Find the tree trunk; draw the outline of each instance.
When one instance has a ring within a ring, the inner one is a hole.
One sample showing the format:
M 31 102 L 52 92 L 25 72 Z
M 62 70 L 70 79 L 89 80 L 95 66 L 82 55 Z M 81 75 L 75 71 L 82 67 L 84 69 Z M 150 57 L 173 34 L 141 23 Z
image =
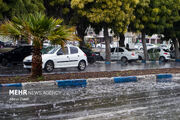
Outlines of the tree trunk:
M 142 32 L 142 42 L 144 55 L 144 60 L 147 61 L 149 60 L 148 55 L 147 49 L 145 36 L 145 32 Z
M 125 37 L 123 33 L 120 33 L 119 36 L 120 37 L 119 44 L 120 47 L 125 47 L 124 40 L 125 42 Z
M 34 78 L 36 78 L 42 76 L 42 60 L 41 51 L 41 47 L 35 47 L 34 45 L 33 49 L 32 62 L 32 73 L 31 77 Z
M 78 43 L 80 43 L 80 47 L 81 47 L 85 46 L 84 35 L 77 35 L 80 37 L 81 41 Z
M 81 47 L 85 46 L 84 35 L 85 37 L 85 32 L 87 27 L 81 24 L 77 25 L 77 29 L 76 27 L 78 35 L 78 36 L 81 40 L 80 43 L 80 47 Z
M 179 41 L 177 39 L 173 39 L 173 43 L 175 48 L 175 59 L 180 59 L 180 55 L 179 46 Z
M 110 53 L 110 41 L 108 33 L 108 28 L 106 27 L 104 27 L 104 37 L 106 48 L 106 62 L 110 62 L 111 61 L 110 58 L 111 58 Z

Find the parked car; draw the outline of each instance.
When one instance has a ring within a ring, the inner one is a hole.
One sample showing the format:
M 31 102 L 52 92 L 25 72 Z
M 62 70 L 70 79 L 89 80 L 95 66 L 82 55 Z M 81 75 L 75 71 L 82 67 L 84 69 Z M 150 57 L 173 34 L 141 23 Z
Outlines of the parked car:
M 155 48 L 150 48 L 152 49 L 148 49 L 148 55 L 149 59 L 156 59 L 162 62 L 164 62 L 170 59 L 171 57 L 170 58 L 170 53 L 169 49 Z M 144 59 L 144 54 L 142 51 L 141 54 L 138 55 L 143 59 Z M 154 58 L 152 58 L 153 55 Z M 157 55 L 155 54 L 158 53 Z
M 128 49 L 128 51 L 126 48 L 122 47 L 113 47 L 115 48 L 111 48 L 111 60 L 120 60 L 125 63 L 129 61 L 136 60 L 138 60 L 138 54 L 135 54 L 137 53 L 133 50 Z M 106 56 L 105 57 L 105 53 L 101 53 L 101 55 L 103 58 L 104 60 Z
M 80 47 L 81 50 L 87 55 L 87 59 L 88 63 L 92 64 L 93 63 L 95 62 L 98 56 L 97 56 L 95 52 L 94 53 L 91 49 L 84 47 Z
M 42 55 L 42 68 L 47 72 L 52 72 L 54 68 L 61 68 L 76 67 L 80 70 L 85 70 L 86 66 L 88 65 L 87 58 L 86 54 L 78 47 L 74 46 L 69 46 L 69 45 L 64 48 L 64 49 L 59 46 L 55 46 L 51 49 Z M 31 69 L 32 65 L 31 67 L 32 59 L 32 55 L 27 57 L 23 60 L 24 68 L 29 69 Z
M 17 63 L 22 62 L 25 57 L 31 55 L 32 51 L 32 46 L 22 46 L 18 47 L 7 52 L 0 54 L 0 61 L 3 66 L 5 66 L 9 63 Z
M 8 42 L 4 42 L 4 46 L 7 47 L 12 47 L 13 46 L 13 42 L 11 41 L 6 41 Z
M 134 48 L 139 50 L 143 50 L 143 46 L 142 43 L 138 43 L 136 44 L 135 44 Z M 156 48 L 157 48 L 157 45 L 148 43 L 146 43 L 146 45 L 147 49 Z

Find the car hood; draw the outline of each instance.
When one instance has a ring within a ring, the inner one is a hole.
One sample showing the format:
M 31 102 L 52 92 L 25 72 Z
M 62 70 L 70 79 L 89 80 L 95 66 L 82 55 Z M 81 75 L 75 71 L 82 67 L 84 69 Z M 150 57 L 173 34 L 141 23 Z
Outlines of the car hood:
M 52 54 L 42 54 L 42 60 L 48 58 L 50 58 L 54 55 Z M 29 62 L 33 61 L 32 60 L 32 55 L 25 57 L 23 61 L 26 62 L 28 61 Z

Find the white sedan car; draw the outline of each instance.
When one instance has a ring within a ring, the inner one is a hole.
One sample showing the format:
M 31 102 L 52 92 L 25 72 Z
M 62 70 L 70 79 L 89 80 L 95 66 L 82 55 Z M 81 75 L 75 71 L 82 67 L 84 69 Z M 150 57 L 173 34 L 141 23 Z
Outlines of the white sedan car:
M 134 48 L 138 50 L 143 50 L 143 46 L 142 43 L 138 43 L 136 44 L 135 44 Z M 156 48 L 157 48 L 157 45 L 148 43 L 146 43 L 146 45 L 147 49 Z
M 155 48 L 150 48 L 152 49 L 148 49 L 148 56 L 150 57 L 149 53 L 150 54 L 151 53 L 153 53 L 154 57 L 156 52 L 160 54 L 159 55 L 158 57 L 160 58 L 157 58 L 159 61 L 164 62 L 170 59 L 171 57 L 170 58 L 170 53 L 169 49 Z M 144 59 L 144 55 L 143 50 L 139 55 L 140 58 L 143 59 Z
M 55 46 L 46 53 L 44 54 L 42 54 L 42 67 L 45 71 L 50 72 L 52 72 L 54 68 L 61 68 L 76 67 L 80 70 L 84 70 L 88 64 L 87 60 L 87 56 L 86 55 L 79 47 L 73 46 L 68 46 L 63 49 L 59 46 Z M 32 59 L 32 55 L 27 57 L 23 60 L 23 62 L 24 68 L 29 69 L 31 69 L 32 65 L 31 67 Z
M 125 63 L 130 60 L 138 60 L 138 54 L 135 54 L 137 53 L 133 50 L 127 50 L 126 48 L 122 47 L 113 47 L 115 48 L 111 48 L 111 60 L 120 60 Z M 101 53 L 101 55 L 103 58 L 104 60 L 106 56 L 105 57 L 105 53 Z

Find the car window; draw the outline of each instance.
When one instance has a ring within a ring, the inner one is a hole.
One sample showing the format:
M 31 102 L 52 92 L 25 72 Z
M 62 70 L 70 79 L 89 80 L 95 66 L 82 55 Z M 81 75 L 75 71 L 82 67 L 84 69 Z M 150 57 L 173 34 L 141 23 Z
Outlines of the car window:
M 160 52 L 160 49 L 154 49 L 155 54 L 156 52 Z
M 78 53 L 78 49 L 75 47 L 70 47 L 70 50 L 71 54 L 75 54 Z
M 121 48 L 117 48 L 116 51 L 117 52 L 123 52 L 125 51 Z
M 154 46 L 150 44 L 149 44 L 146 46 Z
M 42 54 L 46 54 L 53 49 L 55 48 L 52 46 L 48 46 L 50 47 L 44 47 L 41 51 Z
M 29 47 L 24 47 L 23 50 L 24 52 L 28 52 L 32 51 L 32 47 L 28 46 Z
M 153 53 L 153 49 L 149 49 L 148 52 L 149 53 Z
M 45 54 L 53 54 L 60 48 L 58 47 L 54 47 L 54 48 L 50 50 Z
M 24 49 L 21 47 L 17 47 L 19 48 L 16 48 L 12 51 L 16 52 L 20 52 Z
M 68 53 L 68 48 L 66 46 L 63 50 L 62 48 L 56 53 L 58 54 L 63 53 L 63 55 L 67 55 Z
M 111 52 L 114 52 L 115 48 L 111 48 Z

